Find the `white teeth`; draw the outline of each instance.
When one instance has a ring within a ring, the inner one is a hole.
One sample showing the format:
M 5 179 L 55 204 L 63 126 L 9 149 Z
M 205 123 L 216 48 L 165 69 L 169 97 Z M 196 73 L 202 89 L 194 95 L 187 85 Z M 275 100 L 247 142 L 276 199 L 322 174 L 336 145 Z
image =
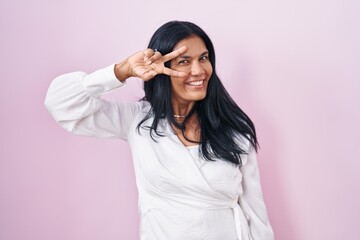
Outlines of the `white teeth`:
M 187 83 L 190 85 L 197 86 L 202 85 L 204 81 L 202 80 L 198 81 L 195 81 Z

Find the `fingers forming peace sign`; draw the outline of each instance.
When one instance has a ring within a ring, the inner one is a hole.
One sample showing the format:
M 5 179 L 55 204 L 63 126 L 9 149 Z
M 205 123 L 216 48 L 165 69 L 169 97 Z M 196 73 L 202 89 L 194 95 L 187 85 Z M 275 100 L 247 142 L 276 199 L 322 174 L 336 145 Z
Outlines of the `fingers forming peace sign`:
M 155 76 L 159 74 L 165 74 L 169 76 L 178 77 L 185 77 L 188 75 L 187 73 L 178 71 L 165 67 L 165 62 L 169 61 L 179 56 L 187 51 L 187 46 L 183 46 L 163 56 L 161 53 L 152 49 L 147 49 L 143 51 L 138 52 L 131 56 L 127 59 L 128 65 L 128 76 L 137 77 L 141 78 L 142 80 L 147 81 L 151 79 Z

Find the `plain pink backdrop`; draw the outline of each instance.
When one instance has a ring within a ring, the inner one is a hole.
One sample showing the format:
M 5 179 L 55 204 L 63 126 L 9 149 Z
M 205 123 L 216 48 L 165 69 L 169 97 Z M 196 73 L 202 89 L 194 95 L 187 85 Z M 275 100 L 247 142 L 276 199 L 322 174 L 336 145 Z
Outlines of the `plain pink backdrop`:
M 46 111 L 43 104 L 47 89 L 52 79 L 63 73 L 80 70 L 90 72 L 119 61 L 134 52 L 145 48 L 153 32 L 163 23 L 170 20 L 189 20 L 198 24 L 210 35 L 217 51 L 217 71 L 232 96 L 255 122 L 260 140 L 259 163 L 264 194 L 270 218 L 278 240 L 360 240 L 360 149 L 359 145 L 360 101 L 360 2 L 356 0 L 248 1 L 244 0 L 212 1 L 168 1 L 32 0 L 0 1 L 0 78 L 1 82 L 0 107 L 1 120 L 0 133 L 0 240 L 101 240 L 138 239 L 139 220 L 137 210 L 137 196 L 132 161 L 127 143 L 119 140 L 102 140 L 73 136 L 60 128 Z M 142 95 L 141 82 L 132 78 L 127 87 L 108 94 L 105 98 L 138 100 Z

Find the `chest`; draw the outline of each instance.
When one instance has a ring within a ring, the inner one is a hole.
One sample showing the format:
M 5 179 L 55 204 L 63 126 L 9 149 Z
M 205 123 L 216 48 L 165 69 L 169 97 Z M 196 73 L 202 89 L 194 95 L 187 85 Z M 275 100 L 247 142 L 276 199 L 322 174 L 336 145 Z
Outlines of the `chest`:
M 162 137 L 157 137 L 153 140 L 149 135 L 144 132 L 140 134 L 133 132 L 129 140 L 132 150 L 136 173 L 142 177 L 145 182 L 155 188 L 159 191 L 174 194 L 190 194 L 194 192 L 208 194 L 217 194 L 226 195 L 230 197 L 238 195 L 241 190 L 241 186 L 242 176 L 238 166 L 226 161 L 219 159 L 213 161 L 209 161 L 203 158 L 199 152 L 199 146 L 194 146 L 186 147 L 175 134 L 168 134 Z

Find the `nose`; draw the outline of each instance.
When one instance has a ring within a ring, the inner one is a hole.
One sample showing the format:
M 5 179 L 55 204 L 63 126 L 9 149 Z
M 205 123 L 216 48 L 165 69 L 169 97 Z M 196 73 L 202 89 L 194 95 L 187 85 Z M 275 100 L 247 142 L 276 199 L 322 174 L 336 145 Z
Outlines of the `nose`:
M 205 71 L 203 67 L 199 62 L 200 61 L 194 61 L 191 66 L 191 75 L 194 75 L 195 76 L 203 74 Z

